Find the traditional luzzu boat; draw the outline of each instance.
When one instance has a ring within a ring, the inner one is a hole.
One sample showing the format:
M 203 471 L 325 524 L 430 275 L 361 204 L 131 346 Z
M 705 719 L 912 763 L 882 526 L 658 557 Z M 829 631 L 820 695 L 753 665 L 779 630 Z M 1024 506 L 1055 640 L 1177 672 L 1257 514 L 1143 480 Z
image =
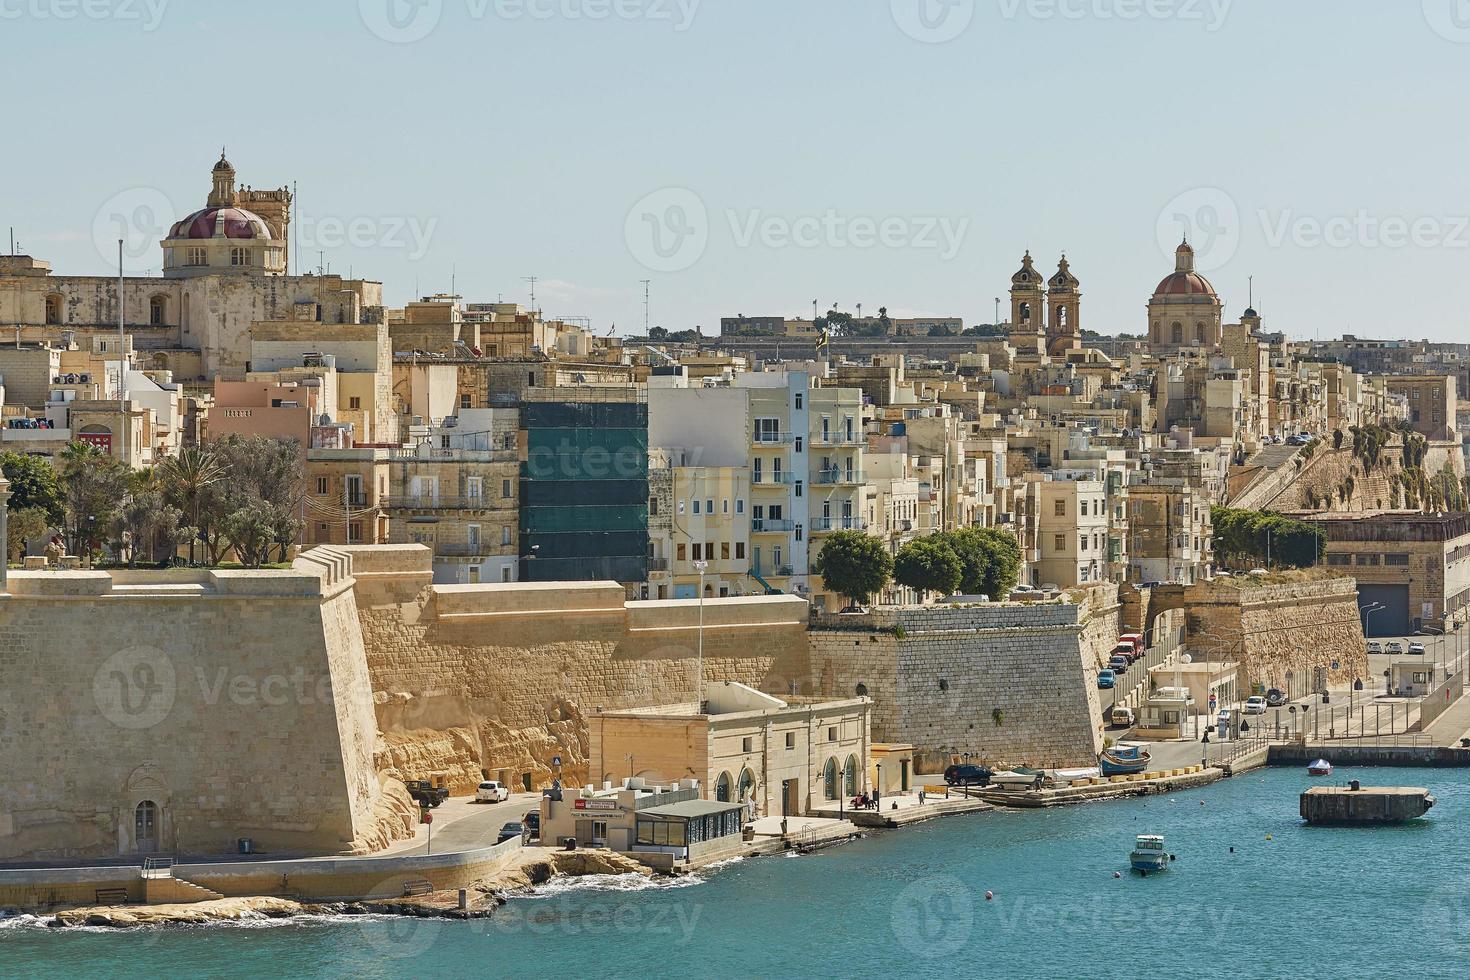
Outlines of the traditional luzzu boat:
M 1139 835 L 1136 839 L 1135 849 L 1130 854 L 1130 867 L 1145 877 L 1151 872 L 1166 870 L 1169 866 L 1169 857 L 1164 847 L 1164 837 L 1155 835 Z
M 1099 757 L 1099 765 L 1103 777 L 1134 774 L 1144 772 L 1151 761 L 1151 755 L 1140 747 L 1115 747 L 1105 750 Z

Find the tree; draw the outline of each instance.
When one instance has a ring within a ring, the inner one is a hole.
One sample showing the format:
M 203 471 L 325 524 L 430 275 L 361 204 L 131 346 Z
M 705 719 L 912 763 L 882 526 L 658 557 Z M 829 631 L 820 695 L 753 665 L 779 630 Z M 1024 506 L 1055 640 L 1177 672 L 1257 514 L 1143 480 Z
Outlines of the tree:
M 856 605 L 864 603 L 872 596 L 880 593 L 891 577 L 893 568 L 892 558 L 877 538 L 858 531 L 841 531 L 831 535 L 821 549 L 812 568 L 823 580 L 828 589 L 851 600 Z
M 1013 535 L 1001 530 L 992 528 L 966 528 L 939 536 L 960 560 L 962 577 L 959 588 L 964 594 L 989 596 L 996 599 L 1009 595 L 1019 579 L 1021 563 L 1020 545 Z
M 186 447 L 175 457 L 168 457 L 160 467 L 160 480 L 166 501 L 188 516 L 196 530 L 200 525 L 201 505 L 209 489 L 217 484 L 226 474 L 218 456 L 208 448 Z M 190 562 L 194 561 L 194 540 L 190 538 Z
M 10 484 L 10 510 L 15 511 L 36 507 L 43 510 L 52 524 L 60 525 L 65 518 L 62 489 L 56 470 L 45 457 L 27 456 L 12 452 L 0 453 L 0 469 Z
M 132 488 L 131 471 L 123 461 L 85 443 L 71 442 L 62 453 L 61 479 L 69 550 L 76 555 L 90 555 L 99 547 L 108 531 L 114 526 L 119 508 L 127 498 Z
M 212 444 L 211 450 L 220 465 L 221 477 L 201 488 L 197 524 L 212 563 L 218 564 L 232 546 L 243 563 L 254 566 L 270 561 L 273 548 L 279 561 L 283 559 L 302 528 L 301 511 L 305 488 L 305 467 L 298 441 L 233 435 Z M 256 531 L 263 526 L 266 541 L 256 549 Z M 249 557 L 236 546 L 238 541 L 246 541 Z M 240 512 L 250 511 L 248 522 Z
M 44 537 L 53 525 L 46 511 L 40 507 L 30 506 L 11 512 L 8 517 L 8 544 L 10 552 L 10 560 L 17 561 L 22 557 L 29 542 Z
M 1333 431 L 1333 442 L 1334 450 L 1341 450 L 1344 439 L 1344 432 L 1340 428 Z
M 944 541 L 931 537 L 914 540 L 903 546 L 895 556 L 893 576 L 896 582 L 918 592 L 922 602 L 931 592 L 946 595 L 954 593 L 961 583 L 961 562 L 952 549 Z

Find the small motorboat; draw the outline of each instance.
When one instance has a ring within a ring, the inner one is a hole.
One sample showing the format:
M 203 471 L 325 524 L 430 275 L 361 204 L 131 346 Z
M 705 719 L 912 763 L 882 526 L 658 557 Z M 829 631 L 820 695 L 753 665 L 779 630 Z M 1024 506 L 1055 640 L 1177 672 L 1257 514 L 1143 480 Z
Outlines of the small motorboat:
M 1010 770 L 994 773 L 990 780 L 992 785 L 1008 789 L 1041 789 L 1046 776 L 1044 772 L 1024 767 L 1016 767 Z
M 1333 772 L 1333 767 L 1326 759 L 1319 759 L 1308 766 L 1308 773 L 1312 776 L 1330 776 Z
M 1152 755 L 1138 746 L 1124 747 L 1116 747 L 1103 751 L 1099 757 L 1100 772 L 1104 777 L 1135 774 L 1146 771 Z
M 1163 837 L 1155 835 L 1138 835 L 1135 846 L 1130 855 L 1130 867 L 1145 877 L 1151 872 L 1168 870 L 1169 864 L 1169 856 L 1165 850 Z

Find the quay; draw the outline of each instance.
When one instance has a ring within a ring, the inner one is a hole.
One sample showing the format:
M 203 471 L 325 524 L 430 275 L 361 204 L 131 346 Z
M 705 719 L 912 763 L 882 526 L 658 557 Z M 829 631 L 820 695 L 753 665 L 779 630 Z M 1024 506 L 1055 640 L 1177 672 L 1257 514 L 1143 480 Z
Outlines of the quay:
M 1018 791 L 987 789 L 977 791 L 980 798 L 994 805 L 1009 808 L 1036 809 L 1117 799 L 1165 794 L 1209 785 L 1225 777 L 1226 773 L 1219 768 L 1195 766 L 1187 768 L 1088 780 L 1065 787 Z
M 1324 824 L 1367 825 L 1401 823 L 1424 816 L 1435 803 L 1435 799 L 1427 789 L 1403 787 L 1362 787 L 1355 781 L 1347 787 L 1314 787 L 1300 795 L 1300 814 L 1308 823 Z

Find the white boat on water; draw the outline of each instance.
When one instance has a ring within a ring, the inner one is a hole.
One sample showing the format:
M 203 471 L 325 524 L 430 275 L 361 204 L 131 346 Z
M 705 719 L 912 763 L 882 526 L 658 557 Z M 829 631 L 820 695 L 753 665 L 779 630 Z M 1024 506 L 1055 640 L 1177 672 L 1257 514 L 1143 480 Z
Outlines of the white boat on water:
M 1155 835 L 1139 835 L 1136 839 L 1135 848 L 1130 855 L 1130 867 L 1145 877 L 1151 872 L 1167 870 L 1170 858 L 1165 850 L 1164 837 Z

